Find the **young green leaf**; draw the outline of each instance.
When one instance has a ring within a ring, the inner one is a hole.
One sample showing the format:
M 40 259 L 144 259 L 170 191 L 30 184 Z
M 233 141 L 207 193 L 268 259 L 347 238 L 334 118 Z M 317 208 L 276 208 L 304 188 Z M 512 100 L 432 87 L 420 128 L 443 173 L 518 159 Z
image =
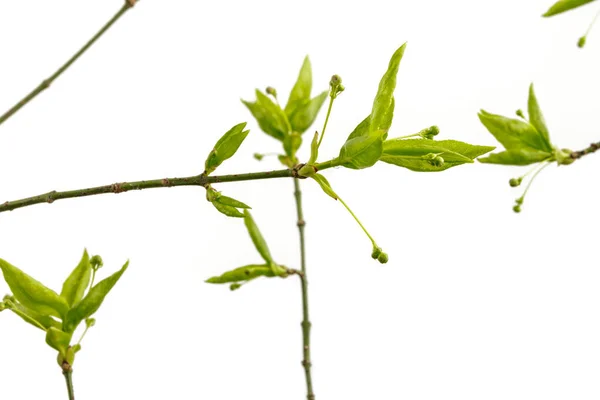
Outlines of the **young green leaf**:
M 556 15 L 573 9 L 595 1 L 596 0 L 559 0 L 551 6 L 547 12 L 543 14 L 543 17 L 548 17 Z
M 244 214 L 243 214 L 236 208 L 232 206 L 226 205 L 221 203 L 217 200 L 212 202 L 213 206 L 220 212 L 225 215 L 231 217 L 240 218 L 244 218 Z
M 340 150 L 338 158 L 339 164 L 347 168 L 356 169 L 360 169 L 369 167 L 375 164 L 381 155 L 383 148 L 383 138 L 376 134 L 369 134 L 371 116 L 368 116 L 358 125 L 350 135 Z
M 297 151 L 300 147 L 302 143 L 302 138 L 298 132 L 294 131 L 289 135 L 284 138 L 283 143 L 284 150 L 287 156 L 296 158 L 295 157 Z
M 25 307 L 21 304 L 17 302 L 15 298 L 10 296 L 5 296 L 3 303 L 5 307 L 10 310 L 23 319 L 23 320 L 40 329 L 45 330 L 49 329 L 50 327 L 54 327 L 60 329 L 61 325 L 58 321 L 47 315 L 43 315 Z
M 278 140 L 282 141 L 291 129 L 286 115 L 279 105 L 275 104 L 269 97 L 261 92 L 257 88 L 256 93 L 257 100 L 254 103 L 242 100 L 242 102 L 246 105 L 257 121 L 260 127 L 264 132 Z
M 221 284 L 237 282 L 248 281 L 261 276 L 274 277 L 275 275 L 269 264 L 264 264 L 260 265 L 256 264 L 251 264 L 226 272 L 219 276 L 215 276 L 208 279 L 204 282 L 216 284 Z
M 221 195 L 218 199 L 218 203 L 228 206 L 245 209 L 251 209 L 251 207 L 242 202 L 237 200 L 230 197 Z
M 507 165 L 524 166 L 550 159 L 553 155 L 551 153 L 528 149 L 517 149 L 513 150 L 509 150 L 498 153 L 488 155 L 487 157 L 477 159 L 483 163 Z
M 320 110 L 328 96 L 328 91 L 325 91 L 313 98 L 299 103 L 289 117 L 291 127 L 294 132 L 303 133 L 313 124 Z
M 552 148 L 546 140 L 536 129 L 532 124 L 519 119 L 509 118 L 489 113 L 482 109 L 478 116 L 482 123 L 488 130 L 507 150 L 523 149 L 551 152 Z
M 10 288 L 15 298 L 26 307 L 42 315 L 49 315 L 62 318 L 65 316 L 69 308 L 67 301 L 56 293 L 19 269 L 4 260 L 0 259 L 0 269 L 2 270 L 5 280 Z
M 72 334 L 66 333 L 56 328 L 49 328 L 46 333 L 46 343 L 51 347 L 58 351 L 62 356 L 66 355 L 67 349 L 69 346 L 72 336 Z
M 65 299 L 70 308 L 82 299 L 90 281 L 92 271 L 92 267 L 90 263 L 90 259 L 87 250 L 85 250 L 79 263 L 64 282 L 60 296 Z
M 263 259 L 265 261 L 269 264 L 275 264 L 273 260 L 268 247 L 264 239 L 253 218 L 249 211 L 246 208 L 244 211 L 244 221 L 249 234 L 257 250 Z
M 127 261 L 119 271 L 101 281 L 91 288 L 87 295 L 73 308 L 69 310 L 63 325 L 65 331 L 71 333 L 76 329 L 80 322 L 92 316 L 100 307 L 106 296 L 118 281 L 127 268 L 130 261 Z
M 494 150 L 494 147 L 473 145 L 459 141 L 449 140 L 438 141 L 427 139 L 390 139 L 383 142 L 383 152 L 380 160 L 384 162 L 403 167 L 414 171 L 423 172 L 439 172 L 455 166 L 467 163 L 473 163 L 474 159 L 490 151 Z M 441 159 L 439 157 L 443 158 L 441 163 L 436 161 Z
M 331 187 L 331 186 L 328 181 L 323 175 L 319 174 L 315 174 L 311 176 L 321 187 L 324 192 L 335 200 L 338 200 L 338 197 Z
M 308 56 L 306 56 L 301 67 L 297 80 L 292 89 L 285 107 L 285 113 L 289 119 L 298 106 L 298 105 L 305 102 L 310 99 L 312 87 L 312 70 L 310 61 Z
M 207 200 L 210 201 L 217 210 L 227 216 L 232 217 L 242 218 L 245 216 L 237 208 L 244 208 L 242 209 L 250 208 L 249 206 L 242 202 L 226 196 L 220 195 L 222 194 L 209 186 L 206 187 Z
M 205 174 L 207 175 L 214 171 L 221 163 L 234 155 L 248 134 L 250 130 L 243 130 L 246 125 L 245 122 L 234 126 L 221 137 L 207 158 L 205 164 Z
M 547 148 L 552 149 L 552 145 L 550 141 L 549 134 L 543 114 L 539 106 L 537 99 L 535 95 L 533 83 L 531 83 L 529 90 L 528 104 L 529 122 L 533 125 L 540 135 L 546 144 Z

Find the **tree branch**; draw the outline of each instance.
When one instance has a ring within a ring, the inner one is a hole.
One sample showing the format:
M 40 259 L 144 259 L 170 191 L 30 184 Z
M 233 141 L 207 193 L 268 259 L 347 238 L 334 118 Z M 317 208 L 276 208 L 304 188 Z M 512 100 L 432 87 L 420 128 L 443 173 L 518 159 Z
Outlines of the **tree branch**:
M 50 87 L 53 82 L 63 73 L 87 50 L 116 22 L 120 19 L 123 14 L 135 5 L 136 0 L 127 0 L 121 8 L 77 53 L 76 53 L 50 77 L 44 80 L 33 90 L 0 117 L 0 125 L 3 123 L 42 92 Z
M 571 158 L 575 160 L 579 159 L 584 156 L 595 152 L 600 149 L 600 142 L 596 142 L 598 143 L 593 143 L 587 148 L 580 151 L 576 151 L 571 153 Z

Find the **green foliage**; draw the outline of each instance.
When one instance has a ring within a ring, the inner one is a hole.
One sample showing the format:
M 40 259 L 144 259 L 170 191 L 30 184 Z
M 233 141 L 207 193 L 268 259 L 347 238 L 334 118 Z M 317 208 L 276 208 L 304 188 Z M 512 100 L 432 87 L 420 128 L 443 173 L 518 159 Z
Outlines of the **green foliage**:
M 243 131 L 246 124 L 245 122 L 236 125 L 233 127 L 222 136 L 215 145 L 214 149 L 210 153 L 206 160 L 204 174 L 208 175 L 214 171 L 221 163 L 234 155 L 250 131 L 248 130 Z
M 551 6 L 543 15 L 544 17 L 548 17 L 556 15 L 579 7 L 592 2 L 596 0 L 559 0 Z
M 244 214 L 238 209 L 249 209 L 250 207 L 244 203 L 230 197 L 224 196 L 219 192 L 214 189 L 209 185 L 206 186 L 207 194 L 207 200 L 212 203 L 215 208 L 220 212 L 225 215 L 230 217 L 243 218 Z
M 85 249 L 81 260 L 65 281 L 60 296 L 16 267 L 1 259 L 0 264 L 4 277 L 13 294 L 5 296 L 0 304 L 0 310 L 9 309 L 25 321 L 46 332 L 46 343 L 51 347 L 59 352 L 59 366 L 65 361 L 72 365 L 75 352 L 80 349 L 80 345 L 70 346 L 74 330 L 81 321 L 88 318 L 98 310 L 104 299 L 126 269 L 128 264 L 127 262 L 121 270 L 90 288 L 86 296 L 85 292 L 89 286 L 92 273 L 101 266 L 103 260 L 98 256 L 90 257 Z M 85 322 L 88 328 L 94 324 L 96 320 L 90 319 Z
M 290 131 L 290 127 L 289 122 L 283 110 L 266 95 L 261 92 L 260 90 L 256 89 L 256 101 L 254 102 L 242 101 L 250 111 L 260 126 L 261 130 L 279 141 L 283 141 Z

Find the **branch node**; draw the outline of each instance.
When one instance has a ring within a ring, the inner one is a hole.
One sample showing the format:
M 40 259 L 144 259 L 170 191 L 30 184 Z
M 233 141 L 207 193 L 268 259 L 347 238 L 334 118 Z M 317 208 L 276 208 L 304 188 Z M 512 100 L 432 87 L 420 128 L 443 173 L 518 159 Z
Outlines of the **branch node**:
M 172 185 L 172 184 L 168 178 L 164 178 L 163 180 L 162 178 L 162 185 L 166 187 L 171 187 Z
M 126 0 L 126 4 L 131 8 L 135 6 L 137 2 L 137 0 Z
M 55 200 L 54 197 L 55 196 L 57 192 L 55 191 L 51 191 L 53 192 L 49 192 L 46 197 L 46 201 L 48 204 L 52 204 L 54 201 Z
M 122 193 L 124 191 L 122 185 L 122 183 L 116 183 L 111 185 L 111 191 L 116 194 Z

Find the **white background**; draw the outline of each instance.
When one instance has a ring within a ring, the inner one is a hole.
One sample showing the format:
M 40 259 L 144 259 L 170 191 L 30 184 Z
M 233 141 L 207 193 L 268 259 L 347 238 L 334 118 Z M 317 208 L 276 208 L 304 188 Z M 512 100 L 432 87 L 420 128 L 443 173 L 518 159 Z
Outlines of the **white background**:
M 238 99 L 254 99 L 254 87 L 276 86 L 284 102 L 306 53 L 313 62 L 315 91 L 326 90 L 331 74 L 340 74 L 347 89 L 336 102 L 321 152 L 321 161 L 334 156 L 350 131 L 369 113 L 379 79 L 395 49 L 408 40 L 396 92 L 396 117 L 389 137 L 409 134 L 436 123 L 441 129 L 440 139 L 451 138 L 484 145 L 497 145 L 475 116 L 480 108 L 507 116 L 526 106 L 528 84 L 533 80 L 555 144 L 578 150 L 599 139 L 600 27 L 592 32 L 585 51 L 574 46 L 595 13 L 598 3 L 552 19 L 539 18 L 553 1 L 392 1 L 346 2 L 308 1 L 142 1 L 47 91 L 0 127 L 0 202 L 57 190 L 65 190 L 132 180 L 194 175 L 202 171 L 205 157 L 221 134 L 238 122 L 248 121 L 252 132 L 235 157 L 218 169 L 221 174 L 281 168 L 274 158 L 256 162 L 251 154 L 279 150 L 277 142 L 262 133 Z M 596 399 L 600 397 L 600 275 L 598 257 L 598 154 L 566 167 L 549 167 L 534 184 L 519 216 L 510 209 L 523 188 L 511 189 L 507 180 L 526 171 L 476 163 L 437 174 L 421 174 L 384 164 L 365 170 L 330 169 L 325 174 L 391 257 L 384 266 L 370 259 L 371 244 L 341 205 L 324 195 L 314 182 L 303 182 L 307 233 L 315 391 L 318 399 Z M 301 365 L 300 294 L 298 279 L 258 280 L 236 292 L 203 283 L 206 278 L 241 265 L 260 261 L 240 220 L 225 218 L 204 200 L 204 189 L 190 186 L 59 201 L 0 214 L 0 256 L 57 290 L 86 248 L 105 259 L 104 277 L 130 259 L 130 267 L 96 316 L 97 324 L 88 334 L 73 368 L 78 399 L 304 399 L 306 393 Z M 121 0 L 0 1 L 0 110 L 4 111 L 58 67 L 119 9 Z M 64 380 L 42 333 L 7 311 L 0 314 L 0 399 L 66 399 Z M 298 269 L 299 251 L 291 180 L 223 184 L 216 188 L 253 206 L 253 213 L 278 262 Z M 322 127 L 323 113 L 313 129 Z M 0 293 L 9 292 L 2 281 Z

